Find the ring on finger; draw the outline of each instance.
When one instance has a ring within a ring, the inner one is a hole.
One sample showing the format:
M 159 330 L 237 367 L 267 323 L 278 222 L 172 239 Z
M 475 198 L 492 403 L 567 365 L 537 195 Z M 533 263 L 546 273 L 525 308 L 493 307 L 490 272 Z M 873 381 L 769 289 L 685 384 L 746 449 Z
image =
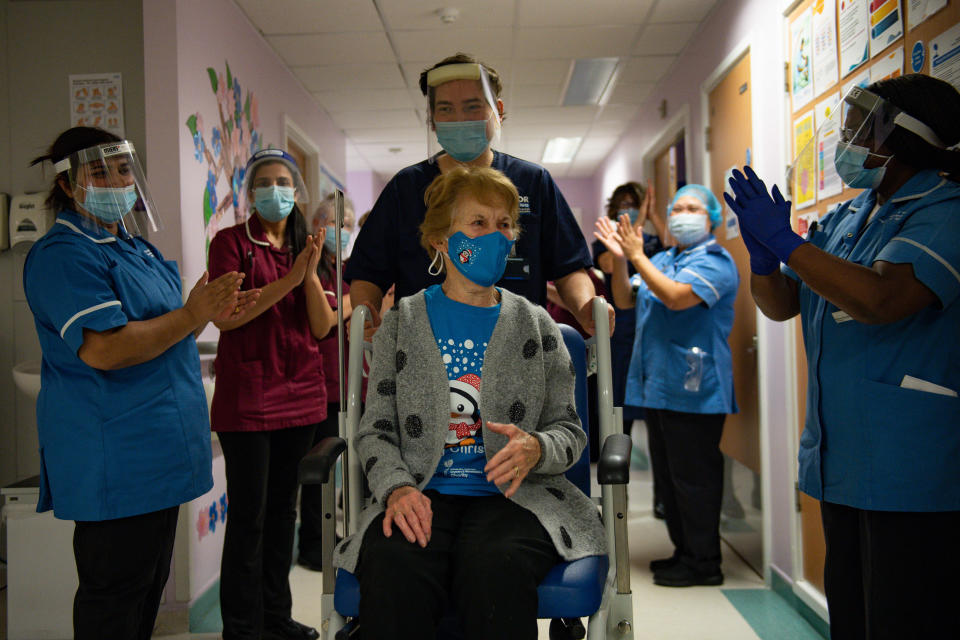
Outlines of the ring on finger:
M 520 469 L 519 466 L 515 466 L 514 469 L 516 478 L 519 478 L 520 473 Z

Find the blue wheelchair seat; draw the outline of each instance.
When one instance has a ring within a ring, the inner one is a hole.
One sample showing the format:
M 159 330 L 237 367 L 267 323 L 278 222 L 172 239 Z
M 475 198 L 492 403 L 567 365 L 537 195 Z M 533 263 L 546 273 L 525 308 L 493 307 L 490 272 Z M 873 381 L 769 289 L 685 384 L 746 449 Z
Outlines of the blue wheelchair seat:
M 538 618 L 559 618 L 588 617 L 600 607 L 605 582 L 609 566 L 608 555 L 586 557 L 570 562 L 563 562 L 553 567 L 538 588 Z M 334 596 L 334 606 L 340 614 L 349 617 L 359 616 L 360 587 L 356 575 L 338 568 Z

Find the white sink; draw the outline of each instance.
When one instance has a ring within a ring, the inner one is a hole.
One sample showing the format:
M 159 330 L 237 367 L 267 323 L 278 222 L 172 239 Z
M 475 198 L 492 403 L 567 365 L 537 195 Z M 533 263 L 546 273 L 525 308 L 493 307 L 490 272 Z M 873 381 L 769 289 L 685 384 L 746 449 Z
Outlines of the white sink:
M 18 389 L 29 396 L 35 401 L 39 394 L 41 386 L 41 360 L 30 360 L 15 365 L 12 371 L 15 384 Z

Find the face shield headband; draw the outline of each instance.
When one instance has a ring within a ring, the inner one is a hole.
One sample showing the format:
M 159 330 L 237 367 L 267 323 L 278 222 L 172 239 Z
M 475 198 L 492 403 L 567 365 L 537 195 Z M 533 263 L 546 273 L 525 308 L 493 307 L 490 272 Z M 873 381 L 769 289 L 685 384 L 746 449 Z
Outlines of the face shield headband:
M 143 235 L 144 231 L 156 232 L 163 228 L 148 188 L 144 173 L 133 144 L 126 140 L 96 145 L 73 153 L 54 164 L 56 174 L 67 173 L 74 202 L 86 225 L 92 231 L 100 233 L 97 228 L 118 223 L 129 235 Z
M 448 64 L 431 70 L 427 74 L 428 93 L 427 116 L 428 155 L 431 161 L 442 151 L 459 162 L 470 162 L 499 142 L 501 121 L 497 98 L 487 71 L 482 65 L 475 63 Z
M 818 182 L 813 170 L 825 172 L 825 163 L 832 163 L 837 173 L 849 188 L 876 188 L 882 181 L 892 154 L 879 152 L 896 127 L 910 132 L 934 147 L 942 149 L 947 147 L 930 127 L 878 95 L 862 87 L 856 86 L 850 89 L 833 109 L 826 112 L 826 116 L 813 135 L 796 156 L 788 172 L 788 180 L 794 195 L 805 192 Z M 823 157 L 819 165 L 816 161 L 818 150 Z M 868 163 L 876 166 L 866 167 Z

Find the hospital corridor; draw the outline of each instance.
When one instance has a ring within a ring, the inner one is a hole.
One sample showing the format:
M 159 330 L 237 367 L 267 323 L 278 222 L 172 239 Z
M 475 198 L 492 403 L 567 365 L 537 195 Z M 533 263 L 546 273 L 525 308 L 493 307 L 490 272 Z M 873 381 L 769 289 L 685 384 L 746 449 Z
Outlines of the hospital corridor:
M 0 0 L 0 640 L 514 640 L 923 640 L 960 637 L 960 555 L 954 553 L 960 508 L 960 0 Z

